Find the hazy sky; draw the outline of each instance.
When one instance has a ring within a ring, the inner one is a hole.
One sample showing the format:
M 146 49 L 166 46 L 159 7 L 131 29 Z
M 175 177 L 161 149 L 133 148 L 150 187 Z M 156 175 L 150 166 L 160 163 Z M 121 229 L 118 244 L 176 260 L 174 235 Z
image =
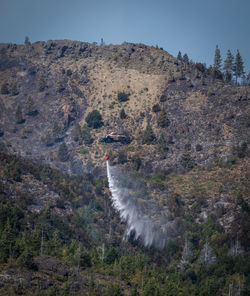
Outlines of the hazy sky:
M 125 41 L 153 45 L 157 44 L 176 57 L 179 50 L 183 53 L 187 52 L 190 58 L 196 61 L 204 62 L 208 65 L 212 64 L 216 44 L 218 44 L 224 60 L 227 49 L 231 49 L 234 55 L 238 47 L 245 63 L 245 71 L 250 70 L 250 0 L 0 0 L 0 42 L 24 43 L 25 34 L 29 36 L 31 42 L 54 39 L 67 39 L 91 42 L 95 41 L 100 42 L 102 37 L 106 43 L 120 44 Z

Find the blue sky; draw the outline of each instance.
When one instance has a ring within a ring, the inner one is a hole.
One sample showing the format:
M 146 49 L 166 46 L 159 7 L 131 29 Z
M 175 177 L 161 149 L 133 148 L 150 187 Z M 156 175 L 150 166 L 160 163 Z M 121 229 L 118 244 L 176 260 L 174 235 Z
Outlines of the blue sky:
M 179 50 L 183 53 L 187 53 L 194 61 L 204 62 L 208 65 L 212 64 L 216 44 L 218 44 L 224 60 L 228 48 L 235 54 L 238 47 L 245 63 L 245 71 L 250 70 L 250 0 L 122 0 L 0 0 L 0 42 L 23 43 L 27 34 L 32 42 L 44 40 L 59 39 L 67 39 L 91 42 L 100 42 L 102 37 L 106 43 L 120 44 L 125 41 L 153 45 L 157 44 L 176 57 Z

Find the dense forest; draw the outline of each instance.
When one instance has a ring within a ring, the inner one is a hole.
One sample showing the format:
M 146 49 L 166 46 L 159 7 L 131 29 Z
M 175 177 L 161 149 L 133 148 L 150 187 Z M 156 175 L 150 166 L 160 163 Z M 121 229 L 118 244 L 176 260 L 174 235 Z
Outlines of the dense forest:
M 249 214 L 250 210 L 241 193 L 238 191 L 237 202 L 241 208 L 239 215 L 241 231 L 234 237 L 225 232 L 212 216 L 202 225 L 196 223 L 190 214 L 178 216 L 178 212 L 183 211 L 181 203 L 176 199 L 173 210 L 178 218 L 179 230 L 178 236 L 170 237 L 164 250 L 158 251 L 152 248 L 145 248 L 131 237 L 128 242 L 122 240 L 123 227 L 119 222 L 119 218 L 112 208 L 108 199 L 106 178 L 96 178 L 92 175 L 84 176 L 68 176 L 46 166 L 39 166 L 19 158 L 1 153 L 1 175 L 5 177 L 1 180 L 0 235 L 1 280 L 5 283 L 0 286 L 1 293 L 15 293 L 19 295 L 87 295 L 219 295 L 230 293 L 237 295 L 249 295 L 249 268 Z M 39 201 L 35 190 L 31 191 L 25 185 L 31 179 L 39 184 L 38 188 L 44 186 L 58 195 L 53 201 Z M 21 182 L 25 184 L 22 190 L 19 186 Z M 225 169 L 229 164 L 225 164 Z

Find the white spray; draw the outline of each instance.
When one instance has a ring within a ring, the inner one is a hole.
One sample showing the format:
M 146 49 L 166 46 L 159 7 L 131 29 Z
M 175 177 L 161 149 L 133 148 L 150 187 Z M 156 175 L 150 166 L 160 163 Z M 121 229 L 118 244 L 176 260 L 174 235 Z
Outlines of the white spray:
M 143 190 L 140 186 L 135 186 L 129 177 L 124 175 L 118 168 L 111 167 L 108 160 L 107 163 L 107 174 L 108 178 L 109 186 L 112 196 L 112 203 L 115 209 L 119 212 L 121 220 L 126 223 L 126 227 L 125 236 L 127 239 L 133 232 L 135 235 L 135 239 L 140 238 L 145 246 L 148 247 L 153 246 L 159 249 L 163 249 L 165 245 L 166 239 L 166 234 L 161 230 L 161 225 L 153 223 L 150 217 L 149 213 L 150 201 L 147 201 L 149 206 L 146 209 L 145 202 L 143 206 L 138 200 L 144 201 L 148 198 Z M 145 199 L 142 199 L 142 194 Z M 150 208 L 151 212 L 153 207 Z

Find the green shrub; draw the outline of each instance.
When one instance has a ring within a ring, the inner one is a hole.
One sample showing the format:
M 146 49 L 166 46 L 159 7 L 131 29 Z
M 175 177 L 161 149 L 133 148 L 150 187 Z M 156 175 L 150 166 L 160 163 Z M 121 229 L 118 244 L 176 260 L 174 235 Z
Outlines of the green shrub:
M 34 261 L 33 259 L 33 255 L 29 249 L 25 249 L 24 251 L 19 257 L 17 261 L 18 265 L 20 265 L 20 267 L 25 267 L 32 270 L 37 270 L 37 266 Z
M 151 278 L 146 284 L 142 295 L 145 296 L 155 296 L 160 295 L 160 293 L 158 287 L 156 285 L 155 280 L 154 282 Z
M 156 138 L 151 125 L 148 123 L 146 128 L 142 135 L 142 138 L 143 144 L 147 144 L 149 145 L 155 143 Z
M 85 120 L 86 120 L 86 121 L 88 125 L 88 127 L 96 129 L 102 127 L 100 126 L 104 126 L 103 125 L 102 117 L 98 110 L 94 110 L 88 114 Z
M 198 152 L 202 150 L 203 149 L 202 145 L 198 144 L 196 146 L 196 151 Z
M 154 106 L 153 104 L 152 111 L 156 113 L 157 112 L 161 111 L 160 105 L 159 104 L 155 104 Z
M 109 264 L 113 264 L 114 263 L 117 258 L 118 260 L 118 253 L 116 249 L 117 248 L 112 247 L 110 248 L 109 249 L 106 254 L 105 263 Z
M 121 291 L 121 289 L 119 285 L 115 283 L 116 284 L 113 284 L 109 285 L 109 286 L 106 291 L 105 295 L 108 296 L 121 296 L 123 295 Z
M 127 116 L 124 109 L 122 109 L 120 113 L 120 117 L 121 119 L 125 119 Z
M 122 92 L 119 92 L 117 98 L 119 102 L 125 102 L 129 100 L 129 98 L 130 94 Z
M 184 152 L 181 158 L 181 162 L 184 167 L 187 168 L 191 169 L 196 167 L 197 165 L 192 159 L 190 154 L 189 152 L 185 152 L 185 154 Z
M 190 168 L 191 169 L 196 167 L 198 165 L 193 161 L 189 161 L 187 164 L 187 168 Z
M 86 148 L 82 147 L 80 147 L 79 152 L 84 155 L 84 154 L 88 154 L 89 152 Z
M 72 74 L 72 70 L 70 69 L 69 68 L 66 72 L 67 77 L 68 76 L 71 76 Z

